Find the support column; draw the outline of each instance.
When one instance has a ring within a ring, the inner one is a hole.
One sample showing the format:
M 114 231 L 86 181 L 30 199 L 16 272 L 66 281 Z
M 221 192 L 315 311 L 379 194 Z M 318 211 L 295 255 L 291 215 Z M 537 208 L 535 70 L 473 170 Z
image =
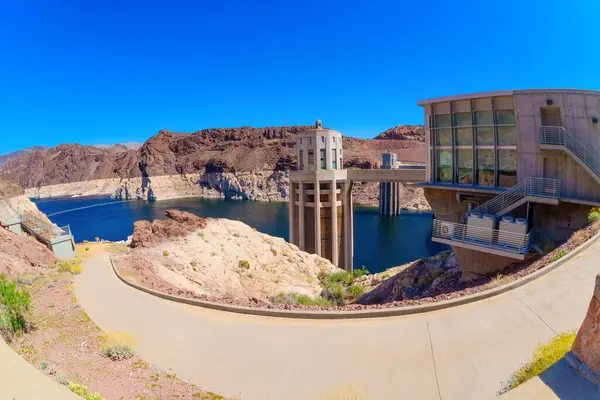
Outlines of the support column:
M 299 181 L 299 195 L 298 218 L 298 232 L 299 240 L 298 245 L 301 251 L 305 251 L 305 239 L 306 235 L 305 230 L 305 204 L 304 183 Z
M 379 205 L 379 214 L 383 214 L 382 205 L 383 198 L 382 191 L 382 183 L 380 182 L 378 186 L 379 188 L 379 199 L 378 197 Z
M 289 200 L 289 241 L 290 243 L 298 245 L 298 244 L 295 232 L 296 232 L 296 226 L 297 224 L 295 212 L 296 192 L 296 183 L 290 181 Z
M 338 241 L 338 236 L 337 213 L 337 185 L 336 180 L 334 176 L 331 182 L 330 195 L 331 208 L 332 228 L 332 263 L 337 266 L 339 266 Z
M 314 215 L 315 221 L 315 254 L 321 256 L 321 232 L 320 209 L 320 186 L 318 178 L 318 172 L 317 174 L 317 178 L 315 182 L 314 191 L 315 200 L 314 205 L 315 205 L 314 209 L 315 213 Z
M 351 272 L 353 269 L 353 217 L 352 194 L 352 189 L 353 183 L 350 181 L 346 181 L 344 189 L 344 195 L 345 205 L 344 214 L 345 222 L 344 226 L 345 230 L 344 234 L 345 238 L 345 270 Z

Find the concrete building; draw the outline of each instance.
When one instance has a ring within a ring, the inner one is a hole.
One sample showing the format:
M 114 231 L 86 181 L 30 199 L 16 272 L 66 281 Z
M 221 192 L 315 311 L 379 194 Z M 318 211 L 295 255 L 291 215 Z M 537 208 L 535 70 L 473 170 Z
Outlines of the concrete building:
M 379 182 L 379 214 L 386 215 L 396 215 L 400 214 L 401 208 L 400 203 L 402 191 L 402 186 L 400 182 Z M 397 169 L 398 165 L 397 154 L 387 151 L 382 154 L 382 160 L 381 169 Z
M 600 91 L 553 89 L 531 90 L 512 90 L 452 96 L 417 101 L 424 109 L 428 151 L 426 167 L 425 195 L 435 213 L 433 239 L 453 246 L 463 269 L 476 275 L 496 270 L 518 259 L 524 259 L 531 248 L 539 250 L 548 241 L 564 241 L 572 232 L 585 226 L 589 208 L 600 203 Z
M 334 264 L 351 272 L 353 256 L 351 183 L 347 180 L 347 171 L 343 169 L 342 136 L 340 132 L 322 128 L 320 121 L 316 122 L 315 128 L 297 135 L 296 143 L 298 170 L 290 172 L 289 234 L 290 241 L 298 246 L 301 250 L 319 255 L 330 260 Z

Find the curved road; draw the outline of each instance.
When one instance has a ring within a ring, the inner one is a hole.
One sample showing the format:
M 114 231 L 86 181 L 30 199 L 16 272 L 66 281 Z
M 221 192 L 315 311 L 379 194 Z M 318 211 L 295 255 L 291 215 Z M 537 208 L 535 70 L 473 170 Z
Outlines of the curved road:
M 166 370 L 172 369 L 179 377 L 229 397 L 252 400 L 307 400 L 324 398 L 326 394 L 351 385 L 368 399 L 433 399 L 456 400 L 493 398 L 504 380 L 530 357 L 537 343 L 548 339 L 557 333 L 578 328 L 583 319 L 594 288 L 595 276 L 600 270 L 600 240 L 552 272 L 520 288 L 493 298 L 454 308 L 422 314 L 381 319 L 320 321 L 283 319 L 242 315 L 199 308 L 156 298 L 124 284 L 112 272 L 107 254 L 102 254 L 86 262 L 83 273 L 76 278 L 75 292 L 80 304 L 99 327 L 106 331 L 128 332 L 136 339 L 138 352 L 148 361 Z

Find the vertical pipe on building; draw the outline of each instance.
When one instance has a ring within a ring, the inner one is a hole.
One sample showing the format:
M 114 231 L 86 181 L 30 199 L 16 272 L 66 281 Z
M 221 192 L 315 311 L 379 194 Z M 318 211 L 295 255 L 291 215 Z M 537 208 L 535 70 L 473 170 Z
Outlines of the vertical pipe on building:
M 306 235 L 305 230 L 305 202 L 304 183 L 300 181 L 299 183 L 299 195 L 298 218 L 298 230 L 299 242 L 298 247 L 299 245 L 300 250 L 305 251 L 306 247 L 305 246 L 305 239 Z
M 314 189 L 314 206 L 315 216 L 314 214 L 315 222 L 315 254 L 321 257 L 321 225 L 320 210 L 321 206 L 320 199 L 320 191 L 319 174 L 317 171 Z
M 383 213 L 382 208 L 382 200 L 383 202 L 382 193 L 382 183 L 379 183 L 379 194 L 378 198 L 379 214 L 381 214 Z
M 330 197 L 331 207 L 332 229 L 332 263 L 339 267 L 338 242 L 338 236 L 337 213 L 337 185 L 336 180 L 334 175 L 331 182 Z

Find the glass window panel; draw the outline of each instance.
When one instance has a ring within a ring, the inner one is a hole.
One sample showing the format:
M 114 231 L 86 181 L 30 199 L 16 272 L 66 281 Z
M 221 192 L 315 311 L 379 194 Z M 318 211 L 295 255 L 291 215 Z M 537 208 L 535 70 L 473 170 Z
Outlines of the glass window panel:
M 501 125 L 508 125 L 515 124 L 514 114 L 514 110 L 497 110 L 496 112 L 495 110 L 496 116 L 496 124 Z
M 483 149 L 479 149 L 477 152 L 477 184 L 483 186 L 494 186 L 494 150 Z
M 326 149 L 320 149 L 320 166 L 322 170 L 326 169 Z
M 303 157 L 304 153 L 303 150 L 300 150 L 299 153 L 299 168 L 300 170 L 304 169 L 304 161 Z
M 312 150 L 308 150 L 308 164 L 310 165 L 314 165 L 314 151 Z
M 452 183 L 452 150 L 436 150 L 436 180 L 439 182 L 443 182 Z
M 463 146 L 472 146 L 473 142 L 473 131 L 471 127 L 467 128 L 455 128 L 455 137 L 456 145 Z
M 505 187 L 510 187 L 514 186 L 517 182 L 517 150 L 511 150 L 499 149 L 498 152 L 498 186 Z
M 472 124 L 471 113 L 469 112 L 462 112 L 460 113 L 454 113 L 454 126 L 471 126 Z
M 478 125 L 493 125 L 492 111 L 476 111 L 475 114 L 475 124 Z
M 473 154 L 472 149 L 457 149 L 456 152 L 456 166 L 457 164 L 456 173 L 456 182 L 460 184 L 472 184 L 473 182 L 472 175 L 473 177 Z
M 494 145 L 494 128 L 490 126 L 491 127 L 476 127 L 476 141 L 477 145 Z
M 438 114 L 440 115 L 435 115 L 435 127 L 450 127 L 451 125 L 451 115 L 449 114 Z
M 505 146 L 516 146 L 516 126 L 497 126 L 498 136 L 498 145 Z
M 436 141 L 436 145 L 439 146 L 451 146 L 452 144 L 452 138 L 451 129 L 449 128 L 444 128 L 442 129 L 436 129 L 435 131 Z
M 332 149 L 332 167 L 333 169 L 337 169 L 337 149 Z

